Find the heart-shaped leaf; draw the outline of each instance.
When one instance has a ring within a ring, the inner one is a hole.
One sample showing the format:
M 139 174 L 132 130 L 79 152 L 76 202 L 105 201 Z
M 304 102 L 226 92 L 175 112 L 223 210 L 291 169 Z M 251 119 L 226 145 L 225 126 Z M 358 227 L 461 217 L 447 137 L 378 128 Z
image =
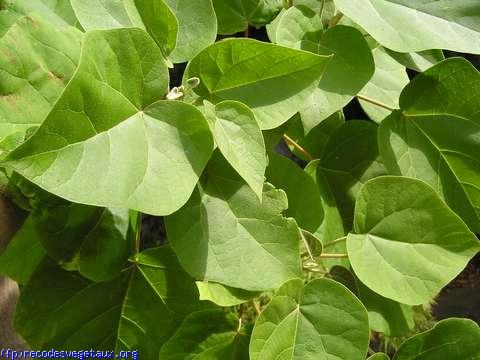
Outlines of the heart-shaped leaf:
M 318 82 L 329 60 L 329 56 L 321 56 L 299 50 L 291 49 L 250 39 L 225 39 L 205 49 L 190 62 L 185 70 L 184 81 L 197 76 L 200 80 L 200 85 L 194 89 L 196 94 L 214 103 L 224 100 L 236 100 L 244 103 L 252 109 L 262 130 L 278 127 L 292 117 L 300 108 Z M 274 87 L 275 91 L 267 90 Z
M 452 0 L 438 1 L 396 0 L 335 0 L 335 4 L 341 12 L 356 22 L 375 38 L 378 42 L 386 47 L 399 52 L 412 52 L 433 49 L 446 49 L 459 52 L 480 53 L 480 6 L 475 0 L 459 1 Z
M 163 360 L 173 360 L 196 359 L 200 360 L 217 359 L 248 360 L 248 348 L 249 336 L 239 331 L 239 318 L 220 309 L 218 310 L 207 310 L 195 312 L 186 317 L 182 324 L 175 334 L 165 343 L 160 352 L 159 358 Z
M 430 301 L 438 292 L 461 272 L 468 262 L 480 249 L 480 243 L 476 237 L 453 211 L 449 209 L 430 186 L 423 182 L 412 178 L 387 176 L 372 179 L 362 187 L 357 199 L 354 222 L 354 232 L 347 235 L 347 250 L 352 267 L 361 282 L 377 293 L 385 297 L 405 304 L 416 305 Z
M 80 64 L 74 76 L 53 109 L 33 136 L 7 158 L 7 165 L 47 191 L 74 202 L 112 208 L 129 208 L 157 215 L 164 215 L 174 212 L 188 200 L 211 154 L 213 146 L 211 134 L 203 114 L 192 106 L 178 101 L 156 101 L 166 94 L 168 86 L 168 72 L 160 50 L 144 31 L 137 29 L 117 29 L 105 31 L 92 31 L 86 35 Z
M 205 180 L 189 201 L 181 210 L 170 216 L 166 220 L 168 238 L 182 265 L 195 278 L 216 282 L 233 287 L 256 291 L 278 288 L 285 281 L 299 276 L 301 270 L 299 251 L 299 233 L 295 220 L 284 218 L 281 214 L 287 207 L 287 200 L 284 191 L 274 189 L 272 185 L 266 184 L 264 188 L 262 203 L 217 151 L 212 159 L 207 169 Z
M 139 358 L 152 359 L 157 358 L 161 346 L 176 330 L 185 316 L 208 305 L 198 301 L 198 293 L 193 280 L 183 271 L 171 250 L 167 246 L 148 250 L 135 256 L 135 263 L 118 278 L 110 282 L 90 283 L 73 272 L 67 272 L 56 266 L 50 260 L 45 260 L 35 272 L 20 296 L 15 321 L 16 327 L 32 348 L 38 350 L 54 348 L 60 350 L 76 350 L 83 348 L 94 349 L 139 350 Z
M 332 358 L 346 360 L 364 360 L 367 353 L 369 335 L 367 314 L 365 309 L 358 299 L 344 286 L 334 281 L 327 279 L 316 279 L 305 285 L 302 279 L 294 279 L 284 284 L 277 292 L 272 300 L 258 318 L 253 331 L 250 346 L 250 360 L 270 360 L 279 359 L 290 360 Z
M 415 78 L 404 90 L 400 99 L 401 112 L 395 112 L 382 123 L 379 129 L 379 145 L 381 154 L 390 173 L 415 177 L 424 181 L 434 188 L 453 210 L 460 215 L 473 232 L 480 233 L 480 123 L 478 103 L 480 99 L 480 73 L 466 60 L 456 58 L 443 61 Z
M 453 318 L 444 320 L 439 322 L 430 330 L 415 336 L 405 341 L 400 347 L 392 360 L 421 360 L 425 359 L 474 360 L 480 358 L 480 349 L 478 345 L 480 342 L 480 328 L 475 322 L 469 319 L 457 319 Z

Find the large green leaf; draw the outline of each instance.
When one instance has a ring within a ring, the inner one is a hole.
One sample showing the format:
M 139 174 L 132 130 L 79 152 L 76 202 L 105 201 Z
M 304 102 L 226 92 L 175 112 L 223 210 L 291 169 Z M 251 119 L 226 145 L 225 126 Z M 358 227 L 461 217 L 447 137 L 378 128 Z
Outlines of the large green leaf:
M 213 0 L 213 3 L 218 20 L 218 33 L 220 34 L 227 35 L 246 30 L 249 25 L 259 27 L 269 23 L 283 7 L 283 0 Z
M 432 299 L 438 292 L 461 272 L 468 262 L 480 249 L 480 243 L 476 237 L 453 211 L 449 209 L 430 186 L 423 182 L 412 178 L 386 176 L 371 180 L 363 186 L 358 196 L 355 209 L 354 232 L 349 234 L 347 240 L 347 250 L 352 267 L 361 282 L 377 293 L 387 298 L 406 304 L 413 305 L 422 304 Z
M 381 124 L 379 131 L 379 143 L 381 154 L 390 173 L 415 177 L 424 181 L 433 187 L 454 211 L 458 213 L 474 232 L 480 233 L 480 120 L 478 116 L 480 95 L 480 73 L 466 60 L 455 58 L 443 61 L 415 78 L 404 90 L 400 99 L 401 112 L 395 112 Z
M 219 103 L 212 110 L 211 126 L 215 141 L 222 154 L 230 164 L 248 184 L 261 200 L 267 160 L 265 145 L 262 133 L 253 113 L 248 107 L 241 103 L 227 100 Z
M 361 32 L 353 27 L 338 25 L 325 32 L 319 44 L 318 53 L 324 55 L 334 54 L 332 60 L 328 63 L 323 77 L 315 90 L 310 96 L 300 111 L 303 124 L 306 133 L 332 114 L 340 110 L 351 101 L 356 94 L 365 86 L 375 72 L 375 64 L 370 49 Z
M 171 250 L 167 246 L 148 250 L 135 256 L 135 261 L 131 268 L 118 278 L 109 282 L 91 283 L 72 272 L 66 272 L 47 260 L 40 265 L 21 294 L 15 319 L 16 327 L 33 349 L 51 349 L 64 350 L 92 349 L 139 350 L 139 358 L 156 359 L 161 346 L 176 330 L 185 316 L 194 311 L 202 309 L 207 305 L 198 301 L 198 294 L 193 280 L 183 271 Z
M 207 310 L 195 312 L 186 317 L 182 324 L 175 334 L 165 343 L 160 352 L 159 358 L 163 360 L 212 360 L 217 359 L 244 360 L 248 360 L 248 350 L 249 336 L 239 331 L 239 319 L 234 315 L 223 310 Z
M 77 27 L 81 30 L 83 30 L 71 6 L 71 0 L 4 0 L 2 3 L 2 9 L 6 9 L 23 15 L 27 15 L 34 13 L 40 16 L 43 20 L 51 23 L 56 26 L 64 27 L 73 26 Z
M 292 117 L 300 108 L 318 82 L 329 60 L 329 56 L 321 56 L 299 50 L 291 49 L 250 39 L 225 39 L 205 49 L 190 62 L 185 72 L 184 80 L 197 76 L 201 82 L 194 90 L 198 95 L 214 103 L 218 103 L 222 100 L 237 100 L 247 105 L 253 110 L 262 130 L 277 127 Z
M 459 319 L 451 318 L 439 322 L 430 330 L 415 336 L 405 341 L 400 347 L 392 360 L 476 360 L 480 358 L 480 328 L 475 322 L 469 319 Z
M 252 335 L 250 346 L 250 360 L 268 360 L 281 359 L 286 360 L 315 359 L 364 360 L 367 353 L 369 334 L 367 313 L 360 301 L 344 286 L 334 281 L 327 279 L 316 279 L 305 285 L 302 279 L 296 279 L 288 282 L 279 289 L 270 303 L 257 320 Z
M 201 113 L 192 106 L 178 101 L 156 101 L 164 95 L 168 88 L 168 72 L 160 51 L 148 34 L 138 29 L 117 29 L 104 31 L 94 31 L 87 33 L 84 43 L 82 57 L 75 75 L 42 125 L 29 140 L 9 155 L 6 164 L 42 188 L 70 201 L 105 207 L 129 208 L 157 215 L 164 215 L 174 212 L 188 200 L 212 152 L 212 137 L 205 119 Z
M 403 88 L 410 82 L 405 68 L 381 48 L 375 48 L 373 52 L 375 63 L 375 72 L 372 78 L 360 92 L 360 94 L 366 97 L 382 103 L 390 107 L 395 109 L 399 108 L 399 98 Z M 387 116 L 391 113 L 390 111 L 366 101 L 359 99 L 360 104 L 369 117 L 378 124 Z
M 211 0 L 164 0 L 176 16 L 179 24 L 177 39 L 175 48 L 169 57 L 173 62 L 178 63 L 187 61 L 191 59 L 206 47 L 215 41 L 217 33 L 217 20 Z
M 432 1 L 428 0 L 334 0 L 340 11 L 360 25 L 380 43 L 386 47 L 399 52 L 412 52 L 433 49 L 446 49 L 459 52 L 480 53 L 480 3 L 476 0 L 465 0 L 461 1 L 453 0 Z
M 273 153 L 269 153 L 269 164 L 266 173 L 267 180 L 277 188 L 284 190 L 288 199 L 288 208 L 286 211 L 286 215 L 294 218 L 299 226 L 299 227 L 317 235 L 324 218 L 321 195 L 315 181 L 295 163 L 287 158 Z
M 161 48 L 165 54 L 171 53 L 175 47 L 177 39 L 177 33 L 179 29 L 179 25 L 176 16 L 163 0 L 70 0 L 73 9 L 79 21 L 85 30 L 100 30 L 124 28 L 140 28 L 146 30 Z M 184 31 L 181 35 L 183 42 Z
M 276 289 L 285 281 L 300 275 L 301 271 L 299 251 L 299 233 L 296 223 L 293 219 L 282 217 L 281 212 L 287 208 L 287 200 L 284 192 L 273 188 L 270 184 L 265 184 L 262 202 L 217 152 L 208 167 L 205 180 L 189 201 L 181 210 L 170 216 L 166 220 L 168 238 L 182 265 L 194 278 L 217 282 L 228 286 L 250 290 Z
M 18 136 L 23 140 L 26 132 L 30 127 L 39 125 L 51 109 L 75 71 L 80 56 L 81 32 L 73 28 L 57 28 L 38 17 L 22 17 L 15 22 L 0 40 L 0 141 L 9 136 Z
M 378 153 L 377 138 L 377 126 L 371 122 L 355 120 L 346 122 L 333 133 L 329 138 L 319 165 L 321 170 L 324 174 L 335 197 L 337 205 L 343 220 L 345 229 L 351 229 L 356 197 L 362 185 L 369 180 L 376 177 L 387 174 L 386 170 Z

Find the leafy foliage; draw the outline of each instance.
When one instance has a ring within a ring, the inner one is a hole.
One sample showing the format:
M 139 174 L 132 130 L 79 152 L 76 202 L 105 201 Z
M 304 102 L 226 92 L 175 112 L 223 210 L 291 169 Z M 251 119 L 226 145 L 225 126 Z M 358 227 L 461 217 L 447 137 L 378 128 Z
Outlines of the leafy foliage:
M 477 1 L 345 0 L 6 0 L 0 2 L 0 158 L 2 194 L 23 210 L 24 222 L 0 256 L 0 272 L 22 284 L 15 319 L 16 329 L 34 350 L 138 350 L 141 359 L 267 360 L 288 359 L 394 360 L 435 359 L 464 360 L 480 358 L 478 325 L 467 319 L 446 319 L 421 334 L 415 318 L 416 305 L 429 305 L 480 250 L 480 142 L 480 74 L 466 59 L 449 58 L 451 51 L 480 54 L 480 6 Z M 142 234 L 144 214 L 166 225 L 166 237 L 149 242 Z M 397 349 L 379 348 L 375 340 L 387 338 L 403 343 Z M 351 115 L 353 106 L 364 111 Z

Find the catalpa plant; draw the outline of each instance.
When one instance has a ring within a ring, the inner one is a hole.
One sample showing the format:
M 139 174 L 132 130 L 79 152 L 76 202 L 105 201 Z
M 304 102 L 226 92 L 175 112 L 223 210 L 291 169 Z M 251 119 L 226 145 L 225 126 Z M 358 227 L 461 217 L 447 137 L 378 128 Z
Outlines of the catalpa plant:
M 480 250 L 480 156 L 480 72 L 454 52 L 480 54 L 480 1 L 380 0 L 2 0 L 0 17 L 0 162 L 4 192 L 26 217 L 0 258 L 0 272 L 17 281 L 22 289 L 15 315 L 15 329 L 34 350 L 138 350 L 139 359 L 362 360 L 366 359 L 423 360 L 472 360 L 480 358 L 480 328 L 470 319 L 451 318 L 421 327 L 417 319 Z M 166 226 L 166 236 L 151 242 L 142 235 L 142 217 Z M 343 108 L 349 104 L 361 106 L 363 119 L 345 119 Z

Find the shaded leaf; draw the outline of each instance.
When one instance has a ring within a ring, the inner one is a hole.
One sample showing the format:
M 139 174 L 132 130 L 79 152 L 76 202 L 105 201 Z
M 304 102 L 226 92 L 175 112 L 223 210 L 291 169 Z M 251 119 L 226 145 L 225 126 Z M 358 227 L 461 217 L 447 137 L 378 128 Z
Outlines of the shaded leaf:
M 427 50 L 419 52 L 407 53 L 400 53 L 384 48 L 387 53 L 398 62 L 406 67 L 410 69 L 418 72 L 422 72 L 426 70 L 441 61 L 445 59 L 444 55 L 442 50 L 437 49 L 433 50 Z
M 278 288 L 284 281 L 299 276 L 301 268 L 299 252 L 299 235 L 296 223 L 293 219 L 284 218 L 280 213 L 288 207 L 285 193 L 269 184 L 265 185 L 261 204 L 254 193 L 239 177 L 217 151 L 207 169 L 205 180 L 182 209 L 166 219 L 168 238 L 182 265 L 195 278 L 219 283 L 232 287 L 255 291 Z
M 423 182 L 412 178 L 386 176 L 371 180 L 363 186 L 358 196 L 355 209 L 354 232 L 347 235 L 347 250 L 352 267 L 361 282 L 377 293 L 387 298 L 409 305 L 419 305 L 431 300 L 445 286 L 461 272 L 468 262 L 480 249 L 480 243 L 475 236 L 454 212 L 449 209 L 430 186 Z
M 344 286 L 334 281 L 326 279 L 316 279 L 304 286 L 303 280 L 295 279 L 284 284 L 277 292 L 272 300 L 258 318 L 253 331 L 250 346 L 250 356 L 252 360 L 257 360 L 323 358 L 332 357 L 343 360 L 364 360 L 367 353 L 369 335 L 368 326 L 368 318 L 365 309 L 358 299 Z

